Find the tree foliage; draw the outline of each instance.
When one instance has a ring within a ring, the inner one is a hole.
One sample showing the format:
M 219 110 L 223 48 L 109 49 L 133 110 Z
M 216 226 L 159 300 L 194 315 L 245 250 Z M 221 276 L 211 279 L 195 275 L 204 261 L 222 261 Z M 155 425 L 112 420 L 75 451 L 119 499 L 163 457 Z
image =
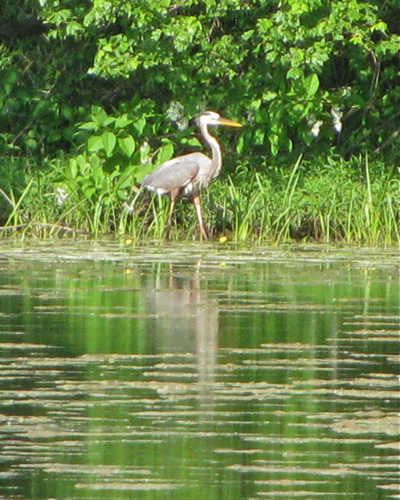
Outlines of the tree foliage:
M 106 112 L 129 115 L 129 119 L 150 118 L 153 124 L 145 133 L 159 135 L 163 127 L 167 132 L 174 127 L 162 119 L 172 106 L 178 113 L 169 112 L 176 125 L 206 106 L 246 118 L 250 123 L 240 145 L 240 151 L 248 153 L 256 145 L 259 153 L 284 153 L 311 145 L 317 134 L 321 149 L 335 145 L 342 152 L 365 150 L 399 150 L 392 137 L 398 133 L 400 26 L 389 23 L 400 11 L 395 2 L 364 2 L 357 0 L 330 2 L 322 0 L 245 1 L 237 0 L 208 1 L 190 0 L 180 3 L 170 0 L 98 0 L 92 1 L 40 0 L 22 5 L 6 1 L 0 35 L 2 42 L 0 53 L 3 145 L 51 154 L 55 149 L 77 147 L 75 136 L 79 120 L 89 120 L 91 105 L 102 106 Z M 3 33 L 15 33 L 12 38 Z M 110 153 L 111 144 L 105 149 Z

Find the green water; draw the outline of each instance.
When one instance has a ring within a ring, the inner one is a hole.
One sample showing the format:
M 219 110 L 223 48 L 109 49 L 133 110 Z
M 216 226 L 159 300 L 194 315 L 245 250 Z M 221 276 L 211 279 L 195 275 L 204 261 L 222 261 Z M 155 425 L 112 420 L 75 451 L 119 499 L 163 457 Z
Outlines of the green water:
M 239 249 L 221 245 L 160 245 L 129 247 L 108 242 L 72 242 L 22 247 L 11 243 L 0 244 L 0 499 L 201 499 L 212 500 L 273 499 L 399 499 L 399 400 L 400 323 L 399 312 L 399 254 L 397 250 L 339 249 L 320 247 Z

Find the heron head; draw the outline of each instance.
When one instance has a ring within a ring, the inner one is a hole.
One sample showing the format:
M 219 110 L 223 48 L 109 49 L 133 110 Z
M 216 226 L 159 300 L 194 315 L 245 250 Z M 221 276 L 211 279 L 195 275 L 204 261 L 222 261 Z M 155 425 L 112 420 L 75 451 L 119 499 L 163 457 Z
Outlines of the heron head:
M 208 125 L 212 125 L 216 126 L 223 125 L 233 127 L 243 127 L 240 123 L 223 117 L 217 113 L 213 111 L 207 111 L 201 114 L 198 120 L 200 125 L 203 124 Z

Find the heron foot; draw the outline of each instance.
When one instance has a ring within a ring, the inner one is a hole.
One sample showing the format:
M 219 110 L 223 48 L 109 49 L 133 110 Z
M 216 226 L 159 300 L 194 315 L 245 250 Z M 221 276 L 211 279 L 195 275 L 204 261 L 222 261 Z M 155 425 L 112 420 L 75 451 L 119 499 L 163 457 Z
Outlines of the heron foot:
M 200 240 L 209 240 L 209 237 L 208 232 L 204 226 L 200 226 Z

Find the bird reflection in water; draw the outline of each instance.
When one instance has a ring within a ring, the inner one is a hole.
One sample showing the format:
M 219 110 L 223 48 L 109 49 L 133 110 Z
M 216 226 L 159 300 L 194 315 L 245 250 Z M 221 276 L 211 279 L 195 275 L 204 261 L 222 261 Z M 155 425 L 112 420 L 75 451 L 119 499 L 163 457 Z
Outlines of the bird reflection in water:
M 178 363 L 187 363 L 187 357 L 181 357 L 190 353 L 195 354 L 198 374 L 198 382 L 203 386 L 207 386 L 213 382 L 217 363 L 218 337 L 218 306 L 217 301 L 209 297 L 206 286 L 201 280 L 201 260 L 191 271 L 192 275 L 188 275 L 188 267 L 175 269 L 171 265 L 168 274 L 160 273 L 152 287 L 146 291 L 146 311 L 150 318 L 149 333 L 152 337 L 153 343 L 153 352 L 175 354 Z

